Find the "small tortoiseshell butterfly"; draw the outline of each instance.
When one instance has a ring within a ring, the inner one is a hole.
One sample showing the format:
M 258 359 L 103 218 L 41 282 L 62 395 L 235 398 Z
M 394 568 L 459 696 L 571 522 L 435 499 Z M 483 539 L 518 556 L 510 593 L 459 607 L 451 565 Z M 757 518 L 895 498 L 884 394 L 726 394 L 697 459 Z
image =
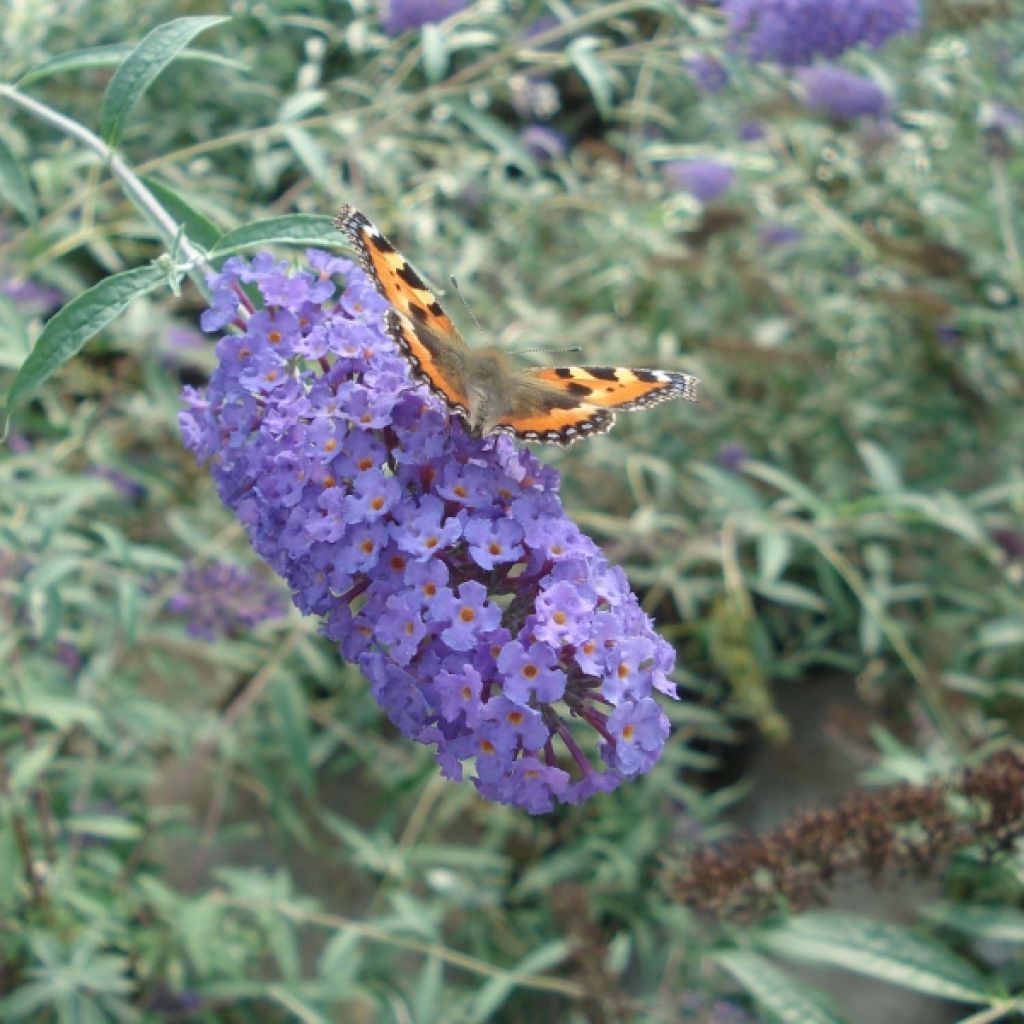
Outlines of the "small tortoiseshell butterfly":
M 697 378 L 683 373 L 615 367 L 517 367 L 505 353 L 493 346 L 471 349 L 413 267 L 362 213 L 346 204 L 333 222 L 357 250 L 361 265 L 393 308 L 386 315 L 386 327 L 410 364 L 415 377 L 426 383 L 451 411 L 463 419 L 474 436 L 481 437 L 494 432 L 510 433 L 522 440 L 570 445 L 579 439 L 608 431 L 615 421 L 615 412 L 642 409 L 676 398 L 696 401 Z

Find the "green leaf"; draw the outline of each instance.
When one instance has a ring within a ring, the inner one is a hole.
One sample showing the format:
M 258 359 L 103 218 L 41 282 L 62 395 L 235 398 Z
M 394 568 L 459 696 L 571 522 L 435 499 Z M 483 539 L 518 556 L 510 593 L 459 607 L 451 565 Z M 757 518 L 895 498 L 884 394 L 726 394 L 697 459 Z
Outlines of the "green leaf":
M 441 959 L 436 956 L 430 956 L 424 962 L 412 993 L 411 1004 L 414 1020 L 425 1021 L 441 1020 L 445 997 L 444 980 L 444 969 Z
M 0 695 L 0 711 L 37 718 L 50 722 L 56 729 L 63 730 L 80 723 L 88 729 L 97 730 L 103 726 L 102 719 L 95 707 L 75 697 L 68 697 L 32 690 L 24 691 L 17 697 Z
M 475 109 L 467 103 L 452 104 L 452 112 L 467 129 L 487 145 L 491 146 L 501 159 L 514 164 L 530 177 L 535 177 L 538 173 L 536 161 L 514 133 L 509 130 L 499 119 Z
M 514 969 L 491 979 L 476 995 L 472 1001 L 466 1015 L 467 1022 L 483 1022 L 493 1020 L 495 1012 L 504 1003 L 515 988 L 518 981 L 543 972 L 563 962 L 570 952 L 570 943 L 559 940 L 542 945 L 522 960 Z
M 313 773 L 310 749 L 310 737 L 308 712 L 301 688 L 293 678 L 282 674 L 278 676 L 271 690 L 271 698 L 274 709 L 281 723 L 284 741 L 289 752 L 289 762 L 296 772 L 300 783 L 308 796 L 313 794 Z
M 895 493 L 903 488 L 903 482 L 896 466 L 888 454 L 879 446 L 869 441 L 864 440 L 857 443 L 858 452 L 875 486 L 880 493 L 887 494 Z
M 125 121 L 132 108 L 167 65 L 172 62 L 194 37 L 203 31 L 229 19 L 223 16 L 199 16 L 180 18 L 158 26 L 147 34 L 120 66 L 108 85 L 101 108 L 99 122 L 101 136 L 112 145 L 117 145 L 122 135 Z
M 352 987 L 363 965 L 363 938 L 355 931 L 337 930 L 324 947 L 317 964 L 317 972 L 320 980 L 334 997 L 339 997 Z
M 23 312 L 9 297 L 0 294 L 0 367 L 13 370 L 21 364 L 31 348 L 31 344 Z
M 713 495 L 731 510 L 756 512 L 764 509 L 765 503 L 760 494 L 740 477 L 714 466 L 703 463 L 694 463 L 688 467 L 692 473 L 708 486 Z
M 791 561 L 792 555 L 792 541 L 786 533 L 776 530 L 772 530 L 763 534 L 758 538 L 756 548 L 759 578 L 764 583 L 772 583 L 778 581 Z
M 30 1014 L 48 1004 L 52 1007 L 54 992 L 52 983 L 48 980 L 30 982 L 18 988 L 5 998 L 0 1001 L 0 1011 L 3 1015 L 3 1019 L 10 1021 L 16 1021 L 25 1018 Z
M 441 26 L 434 24 L 428 24 L 422 28 L 421 39 L 424 71 L 427 81 L 432 84 L 436 84 L 442 80 L 447 72 L 449 63 L 449 52 L 447 42 L 447 34 Z
M 37 743 L 33 748 L 26 750 L 15 760 L 10 775 L 10 786 L 15 793 L 25 792 L 33 786 L 47 769 L 55 757 L 59 743 L 59 737 L 52 735 L 43 743 Z
M 267 987 L 266 996 L 287 1010 L 290 1018 L 303 1024 L 330 1024 L 330 1021 L 309 1004 L 284 985 L 278 984 L 272 984 Z
M 581 37 L 572 41 L 565 51 L 567 58 L 571 61 L 591 92 L 595 106 L 603 118 L 607 117 L 612 108 L 614 99 L 612 84 L 608 69 L 594 53 L 598 42 L 592 37 Z
M 167 279 L 167 269 L 154 265 L 148 265 L 108 277 L 73 299 L 48 320 L 31 351 L 19 369 L 6 397 L 6 415 L 35 390 L 61 366 L 79 352 L 85 343 L 117 316 L 136 298 L 153 290 Z
M 733 949 L 714 954 L 715 961 L 731 974 L 753 997 L 759 1005 L 785 1024 L 845 1024 L 845 1020 L 827 1005 L 822 994 L 786 974 L 757 953 Z
M 210 256 L 221 256 L 253 246 L 275 243 L 285 244 L 337 246 L 342 241 L 342 237 L 334 226 L 331 218 L 317 215 L 293 214 L 256 221 L 222 235 L 217 241 Z
M 978 632 L 977 645 L 983 649 L 1000 649 L 1013 648 L 1024 645 L 1024 619 L 1015 617 L 1007 617 L 986 622 L 981 625 Z
M 795 917 L 759 937 L 759 941 L 774 952 L 800 961 L 837 966 L 940 998 L 973 1003 L 986 1003 L 990 996 L 985 979 L 973 966 L 936 942 L 925 938 L 905 927 L 857 915 L 834 912 L 814 912 Z
M 765 582 L 750 579 L 749 583 L 750 589 L 762 597 L 784 606 L 799 608 L 818 613 L 825 614 L 828 610 L 828 605 L 817 593 L 799 585 L 785 581 Z
M 37 218 L 36 202 L 29 178 L 15 154 L 7 145 L 4 139 L 0 136 L 0 199 L 5 200 L 29 222 L 34 223 Z
M 210 249 L 221 235 L 221 229 L 204 215 L 191 206 L 181 195 L 159 180 L 152 177 L 144 177 L 144 183 L 176 222 L 181 225 L 190 241 L 205 249 Z
M 143 830 L 138 824 L 128 819 L 112 815 L 97 815 L 73 815 L 65 819 L 64 826 L 68 831 L 106 840 L 138 840 L 143 834 Z
M 971 904 L 959 902 L 944 902 L 938 901 L 921 907 L 919 913 L 932 922 L 968 935 L 991 941 L 1024 944 L 1024 911 L 1016 907 L 997 905 Z
M 135 48 L 133 44 L 119 43 L 70 51 L 56 56 L 32 67 L 17 80 L 16 85 L 22 85 L 48 78 L 67 71 L 119 66 Z M 185 48 L 178 55 L 178 60 L 190 60 L 216 64 L 243 72 L 249 69 L 244 63 L 212 52 Z
M 828 514 L 828 508 L 810 488 L 779 468 L 769 464 L 752 460 L 745 460 L 740 468 L 742 472 L 776 488 L 793 499 L 820 519 Z

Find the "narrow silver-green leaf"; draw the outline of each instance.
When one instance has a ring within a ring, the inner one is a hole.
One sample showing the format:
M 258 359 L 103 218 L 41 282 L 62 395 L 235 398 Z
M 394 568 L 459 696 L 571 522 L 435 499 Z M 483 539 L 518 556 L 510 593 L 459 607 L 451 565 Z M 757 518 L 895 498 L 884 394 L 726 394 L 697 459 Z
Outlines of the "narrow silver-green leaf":
M 828 605 L 818 594 L 809 589 L 787 581 L 764 581 L 753 579 L 749 581 L 750 589 L 760 596 L 777 603 L 786 606 L 804 609 L 824 615 L 828 610 Z
M 228 19 L 223 16 L 198 16 L 180 18 L 156 27 L 139 43 L 120 66 L 110 82 L 104 97 L 99 119 L 100 135 L 113 146 L 120 140 L 126 118 L 136 103 L 164 68 L 173 61 L 194 37 L 203 31 Z
M 1024 944 L 1024 910 L 1009 906 L 937 901 L 920 908 L 920 913 L 930 921 L 965 934 L 990 941 Z
M 5 411 L 9 416 L 10 411 L 36 389 L 60 367 L 80 351 L 86 342 L 123 311 L 132 300 L 153 290 L 168 279 L 166 270 L 153 264 L 108 277 L 72 300 L 48 320 L 31 351 L 21 366 L 7 394 Z
M 0 294 L 0 367 L 7 369 L 14 369 L 20 365 L 30 350 L 31 344 L 25 320 L 26 312 L 6 296 Z
M 792 543 L 790 538 L 786 533 L 775 530 L 770 530 L 762 534 L 758 539 L 756 548 L 759 579 L 765 583 L 772 583 L 778 581 L 788 566 L 792 557 Z
M 322 245 L 336 246 L 344 240 L 333 226 L 332 219 L 326 216 L 293 214 L 253 222 L 223 235 L 219 238 L 211 252 L 211 256 L 222 256 L 243 249 L 258 245 L 273 244 Z
M 499 119 L 475 109 L 468 103 L 452 104 L 452 112 L 466 128 L 483 142 L 492 147 L 502 160 L 513 163 L 529 176 L 534 177 L 538 174 L 536 161 L 516 135 L 510 131 Z
M 102 839 L 113 840 L 134 840 L 142 837 L 143 829 L 136 823 L 126 818 L 115 815 L 96 814 L 92 815 L 71 815 L 65 819 L 64 826 L 69 832 L 83 834 Z
M 824 517 L 829 510 L 823 501 L 806 485 L 789 474 L 771 464 L 746 459 L 742 465 L 741 470 L 744 474 L 752 476 L 788 495 L 817 517 Z
M 482 987 L 471 1002 L 466 1014 L 466 1020 L 475 1023 L 493 1020 L 495 1013 L 508 998 L 521 979 L 528 979 L 549 969 L 563 962 L 569 954 L 571 948 L 567 942 L 556 940 L 542 945 L 527 956 L 514 969 L 493 978 Z
M 857 450 L 875 486 L 881 494 L 894 494 L 903 488 L 903 482 L 897 467 L 887 452 L 880 446 L 868 440 L 863 440 L 857 443 Z
M 48 78 L 64 72 L 105 67 L 117 67 L 135 48 L 133 44 L 118 43 L 65 52 L 34 66 L 20 77 L 15 84 L 22 85 Z M 187 48 L 178 53 L 178 60 L 190 60 L 211 63 L 241 71 L 247 71 L 245 63 L 212 52 Z
M 181 225 L 189 240 L 205 249 L 212 247 L 221 234 L 221 229 L 204 215 L 191 206 L 182 196 L 157 178 L 145 177 L 144 182 L 176 222 Z
M 0 199 L 7 202 L 31 223 L 35 222 L 37 215 L 35 199 L 29 178 L 17 157 L 0 136 Z
M 763 1008 L 785 1024 L 846 1024 L 845 1020 L 828 1006 L 822 994 L 793 978 L 756 953 L 744 950 L 725 950 L 714 955 L 715 961 L 732 975 Z
M 612 108 L 614 99 L 612 83 L 608 67 L 602 62 L 596 54 L 597 41 L 592 37 L 581 37 L 573 41 L 566 49 L 566 55 L 573 64 L 591 92 L 597 110 L 603 117 L 607 117 Z
M 447 72 L 449 63 L 449 53 L 446 33 L 442 26 L 430 24 L 423 27 L 421 35 L 421 41 L 423 56 L 424 72 L 429 83 L 435 84 L 441 81 Z
M 937 997 L 966 1002 L 987 1002 L 990 996 L 984 977 L 969 963 L 936 942 L 923 937 L 905 927 L 852 914 L 833 912 L 814 912 L 795 917 L 759 937 L 759 941 L 772 951 L 799 961 L 833 965 Z
M 36 784 L 39 779 L 49 767 L 55 758 L 58 749 L 60 736 L 52 733 L 46 741 L 24 750 L 21 756 L 13 758 L 13 767 L 9 775 L 11 790 L 15 793 L 23 793 Z

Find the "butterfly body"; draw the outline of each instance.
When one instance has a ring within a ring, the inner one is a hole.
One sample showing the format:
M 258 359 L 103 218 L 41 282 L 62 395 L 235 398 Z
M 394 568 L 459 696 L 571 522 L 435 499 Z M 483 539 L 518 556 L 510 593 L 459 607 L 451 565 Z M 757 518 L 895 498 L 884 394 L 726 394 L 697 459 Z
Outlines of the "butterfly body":
M 414 376 L 426 383 L 453 413 L 461 417 L 472 434 L 480 438 L 496 432 L 510 433 L 522 440 L 566 444 L 611 429 L 616 412 L 645 408 L 676 397 L 696 401 L 697 379 L 687 374 L 613 367 L 537 367 L 516 365 L 504 351 L 494 346 L 470 348 L 415 270 L 361 212 L 345 205 L 334 222 L 357 250 L 361 265 L 393 308 L 385 315 L 386 328 L 410 364 Z

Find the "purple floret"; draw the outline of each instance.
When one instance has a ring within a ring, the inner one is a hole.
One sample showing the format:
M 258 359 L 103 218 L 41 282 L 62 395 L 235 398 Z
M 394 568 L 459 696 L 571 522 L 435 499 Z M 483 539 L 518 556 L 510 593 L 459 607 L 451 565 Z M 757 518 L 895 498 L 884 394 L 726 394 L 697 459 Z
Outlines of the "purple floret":
M 559 476 L 503 435 L 474 440 L 409 373 L 409 367 L 383 326 L 384 309 L 366 276 L 349 262 L 314 251 L 308 269 L 295 272 L 263 253 L 247 264 L 234 258 L 211 278 L 212 301 L 203 323 L 221 335 L 216 346 L 220 362 L 204 392 L 186 388 L 179 420 L 186 445 L 210 468 L 221 497 L 243 523 L 257 552 L 289 583 L 297 608 L 324 619 L 324 631 L 344 657 L 358 664 L 391 721 L 409 738 L 434 746 L 442 774 L 458 781 L 468 772 L 482 796 L 539 813 L 607 791 L 653 766 L 663 750 L 669 722 L 653 697 L 656 690 L 673 697 L 674 649 L 656 634 L 619 569 L 609 566 L 598 548 L 565 514 L 558 497 Z M 262 309 L 245 304 L 242 282 L 265 298 Z M 346 278 L 340 296 L 333 275 Z

